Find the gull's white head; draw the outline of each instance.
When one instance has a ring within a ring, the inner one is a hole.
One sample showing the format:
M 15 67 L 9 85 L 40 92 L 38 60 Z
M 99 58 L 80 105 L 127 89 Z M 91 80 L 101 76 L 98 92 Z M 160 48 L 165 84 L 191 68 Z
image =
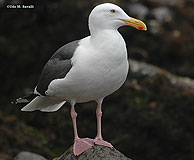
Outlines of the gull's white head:
M 109 3 L 105 3 L 97 6 L 93 9 L 89 16 L 89 27 L 90 31 L 94 30 L 103 29 L 115 29 L 115 30 L 122 26 L 127 25 L 134 27 L 139 30 L 147 30 L 146 25 L 141 21 L 134 18 L 128 16 L 119 6 Z

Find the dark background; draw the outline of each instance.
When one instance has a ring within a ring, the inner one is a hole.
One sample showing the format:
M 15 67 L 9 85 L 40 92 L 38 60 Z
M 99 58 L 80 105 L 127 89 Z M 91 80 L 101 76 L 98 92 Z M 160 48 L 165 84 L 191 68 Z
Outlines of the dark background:
M 6 1 L 2 0 L 0 4 L 0 82 L 1 86 L 0 99 L 0 158 L 5 159 L 10 159 L 19 152 L 25 150 L 41 154 L 50 159 L 59 156 L 73 144 L 73 132 L 70 115 L 70 108 L 68 104 L 56 113 L 42 113 L 38 111 L 31 113 L 21 112 L 19 108 L 23 107 L 9 103 L 14 99 L 24 95 L 33 90 L 38 80 L 42 68 L 53 53 L 60 47 L 68 42 L 85 37 L 89 34 L 87 22 L 88 15 L 94 6 L 103 2 L 111 2 L 119 5 L 131 16 L 141 19 L 147 24 L 148 32 L 139 31 L 130 27 L 123 27 L 119 29 L 125 40 L 128 48 L 130 58 L 156 65 L 176 75 L 194 78 L 194 2 L 191 0 L 173 0 L 169 1 L 165 0 L 122 0 L 102 1 L 92 0 L 88 1 L 80 0 L 73 0 L 69 1 L 61 0 L 28 1 L 20 0 L 10 0 Z M 194 131 L 194 105 L 194 90 L 172 85 L 163 74 L 150 78 L 141 79 L 137 82 L 141 89 L 137 90 L 127 81 L 123 87 L 118 91 L 105 99 L 103 106 L 104 117 L 103 118 L 103 131 L 104 139 L 110 141 L 113 145 L 127 156 L 135 160 L 173 160 L 171 159 L 181 160 L 185 159 L 190 160 L 194 159 L 194 141 L 193 137 Z M 94 138 L 96 134 L 95 103 L 91 102 L 90 103 L 78 104 L 76 108 L 78 113 L 78 129 L 81 137 L 89 137 Z M 7 9 L 8 4 L 32 4 L 36 7 L 33 9 Z

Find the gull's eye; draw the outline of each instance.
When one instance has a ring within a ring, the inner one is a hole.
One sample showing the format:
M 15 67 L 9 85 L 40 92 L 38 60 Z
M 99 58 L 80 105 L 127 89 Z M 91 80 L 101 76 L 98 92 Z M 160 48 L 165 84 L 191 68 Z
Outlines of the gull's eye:
M 115 13 L 117 11 L 115 9 L 111 9 L 110 11 L 111 13 Z

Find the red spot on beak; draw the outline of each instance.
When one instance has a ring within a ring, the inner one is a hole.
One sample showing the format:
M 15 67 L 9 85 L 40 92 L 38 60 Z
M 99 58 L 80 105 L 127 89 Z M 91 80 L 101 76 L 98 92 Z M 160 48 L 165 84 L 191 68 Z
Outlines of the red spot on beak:
M 140 30 L 143 30 L 143 27 L 142 26 L 138 26 L 139 31 Z

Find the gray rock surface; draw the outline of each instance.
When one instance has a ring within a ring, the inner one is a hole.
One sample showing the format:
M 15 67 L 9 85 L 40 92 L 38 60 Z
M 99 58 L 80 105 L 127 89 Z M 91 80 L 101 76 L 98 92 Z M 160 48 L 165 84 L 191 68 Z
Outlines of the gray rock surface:
M 14 159 L 15 160 L 48 160 L 42 156 L 35 153 L 34 153 L 23 151 L 24 152 L 20 152 Z
M 128 78 L 129 80 L 138 79 L 142 77 L 148 76 L 149 77 L 155 76 L 157 74 L 162 74 L 166 76 L 172 84 L 181 86 L 186 87 L 192 89 L 194 89 L 194 79 L 193 79 L 186 77 L 182 77 L 174 75 L 167 71 L 153 65 L 142 62 L 141 62 L 134 60 L 131 59 L 130 61 L 131 73 Z
M 127 7 L 128 8 L 128 12 L 134 16 L 138 17 L 136 18 L 144 19 L 149 13 L 149 9 L 144 5 L 140 3 L 129 3 Z
M 158 8 L 154 8 L 152 11 L 152 13 L 157 20 L 161 22 L 171 21 L 173 19 L 173 15 L 171 10 L 169 8 L 165 7 L 156 7 Z
M 116 148 L 111 149 L 107 147 L 95 145 L 94 148 L 88 150 L 83 153 L 79 156 L 75 157 L 72 151 L 72 147 L 63 154 L 58 158 L 53 159 L 56 160 L 130 160 L 132 159 L 128 158 L 124 155 L 115 149 Z

